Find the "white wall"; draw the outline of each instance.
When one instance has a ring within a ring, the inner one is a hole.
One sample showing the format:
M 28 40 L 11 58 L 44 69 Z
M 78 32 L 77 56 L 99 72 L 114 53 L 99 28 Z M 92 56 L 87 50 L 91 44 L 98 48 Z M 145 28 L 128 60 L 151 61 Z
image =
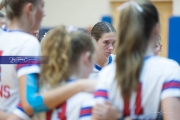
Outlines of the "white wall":
M 173 0 L 173 15 L 176 15 L 180 16 L 180 0 Z
M 79 27 L 83 27 L 92 26 L 99 21 L 101 21 L 101 17 L 104 15 L 111 15 L 110 0 L 45 0 L 45 6 L 46 16 L 43 21 L 42 24 L 43 27 L 52 27 L 60 24 L 67 25 L 73 25 Z M 173 0 L 173 15 L 180 15 L 180 0 Z
M 96 22 L 101 21 L 101 16 L 105 15 L 109 15 L 111 14 L 110 3 L 109 5 L 109 0 L 45 0 L 45 9 L 46 15 L 44 19 L 43 18 L 42 26 L 44 27 L 48 27 L 55 26 L 60 24 L 69 25 L 73 25 L 79 27 L 86 27 L 91 25 L 93 26 Z

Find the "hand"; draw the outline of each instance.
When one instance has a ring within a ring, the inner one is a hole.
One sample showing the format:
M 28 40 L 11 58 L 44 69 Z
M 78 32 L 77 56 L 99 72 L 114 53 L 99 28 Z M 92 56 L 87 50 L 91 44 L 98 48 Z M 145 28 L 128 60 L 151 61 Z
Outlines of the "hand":
M 77 82 L 78 86 L 82 88 L 81 92 L 82 91 L 83 92 L 88 92 L 93 93 L 95 89 L 96 85 L 97 82 L 94 80 L 86 80 L 88 79 L 84 80 L 86 79 L 82 80 L 82 79 L 78 81 Z
M 121 117 L 122 114 L 110 103 L 108 102 L 103 103 L 105 104 L 96 104 L 93 108 L 92 115 L 92 119 L 95 120 L 116 120 Z

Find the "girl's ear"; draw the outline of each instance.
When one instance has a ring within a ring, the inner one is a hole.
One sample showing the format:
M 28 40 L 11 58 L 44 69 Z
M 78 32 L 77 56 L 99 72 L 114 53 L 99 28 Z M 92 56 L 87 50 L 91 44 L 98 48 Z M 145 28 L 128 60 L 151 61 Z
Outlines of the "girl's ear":
M 90 52 L 88 51 L 84 53 L 83 56 L 83 60 L 85 65 L 89 65 L 90 63 Z
M 160 34 L 160 25 L 161 24 L 157 23 L 154 28 L 154 30 L 153 28 L 154 32 L 158 37 Z
M 33 16 L 31 15 L 35 14 L 35 6 L 31 3 L 27 3 L 24 7 L 24 11 L 27 13 L 28 17 Z

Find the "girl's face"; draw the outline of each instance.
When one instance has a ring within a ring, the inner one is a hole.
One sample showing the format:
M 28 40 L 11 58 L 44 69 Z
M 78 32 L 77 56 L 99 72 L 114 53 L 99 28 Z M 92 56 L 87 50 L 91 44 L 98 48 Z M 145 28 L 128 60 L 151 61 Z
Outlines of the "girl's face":
M 154 53 L 155 55 L 159 55 L 159 54 L 161 51 L 162 46 L 160 40 L 160 36 L 157 40 L 156 44 L 155 45 Z
M 102 57 L 104 58 L 108 58 L 112 53 L 114 49 L 116 40 L 116 33 L 112 32 L 108 32 L 110 33 L 104 33 L 102 36 L 97 42 L 98 52 L 97 50 L 98 55 L 104 56 Z
M 45 15 L 44 8 L 44 0 L 38 0 L 38 4 L 36 10 L 37 8 L 35 15 L 35 22 L 33 28 L 32 32 L 33 31 L 38 30 L 40 26 L 42 19 Z

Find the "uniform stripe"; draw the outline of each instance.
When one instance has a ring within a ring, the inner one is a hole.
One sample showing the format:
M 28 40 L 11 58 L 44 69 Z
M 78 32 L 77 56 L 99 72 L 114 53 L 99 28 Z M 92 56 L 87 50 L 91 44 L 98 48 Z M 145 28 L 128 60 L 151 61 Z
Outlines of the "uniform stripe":
M 22 103 L 20 101 L 17 106 L 17 109 L 21 110 L 21 111 L 31 118 L 32 118 L 33 115 L 28 115 L 24 110 L 22 106 Z
M 46 120 L 51 120 L 52 112 L 52 110 L 51 110 L 47 112 L 46 113 Z
M 91 116 L 92 111 L 92 107 L 83 107 L 82 109 L 81 107 L 80 116 L 80 117 Z
M 58 113 L 58 118 L 61 120 L 66 120 L 67 119 L 66 116 L 66 106 L 67 106 L 66 102 L 64 103 L 58 107 L 62 110 Z
M 25 112 L 22 107 L 22 103 L 20 101 L 17 107 L 18 109 L 25 113 Z
M 1 80 L 1 58 L 0 60 L 0 82 Z M 0 50 L 0 56 L 2 56 L 3 51 Z
M 136 116 L 141 115 L 143 114 L 143 109 L 141 105 L 142 101 L 141 90 L 142 92 L 142 83 L 139 83 L 137 90 L 137 92 L 135 104 L 136 108 L 135 109 L 135 115 L 138 115 Z M 129 105 L 130 107 L 129 99 L 128 98 L 124 98 L 124 116 L 129 116 L 130 114 L 130 108 Z
M 166 90 L 167 89 L 174 89 L 175 88 L 180 89 L 180 81 L 173 80 L 168 82 L 167 82 L 163 84 L 162 91 Z
M 96 98 L 101 97 L 107 99 L 108 99 L 108 95 L 107 90 L 104 90 L 101 89 L 97 90 L 94 94 L 95 99 Z
M 123 113 L 124 111 L 124 116 L 129 116 L 130 114 L 129 103 L 129 99 L 125 98 L 124 99 L 124 109 Z
M 139 83 L 137 91 L 136 103 L 134 104 L 136 105 L 135 114 L 138 115 L 143 114 L 143 109 L 141 105 L 142 101 L 141 90 L 142 92 L 142 85 L 143 84 Z
M 96 64 L 94 66 L 97 70 L 101 71 L 103 69 L 101 67 Z M 109 58 L 108 65 L 112 63 L 112 56 L 110 54 Z

